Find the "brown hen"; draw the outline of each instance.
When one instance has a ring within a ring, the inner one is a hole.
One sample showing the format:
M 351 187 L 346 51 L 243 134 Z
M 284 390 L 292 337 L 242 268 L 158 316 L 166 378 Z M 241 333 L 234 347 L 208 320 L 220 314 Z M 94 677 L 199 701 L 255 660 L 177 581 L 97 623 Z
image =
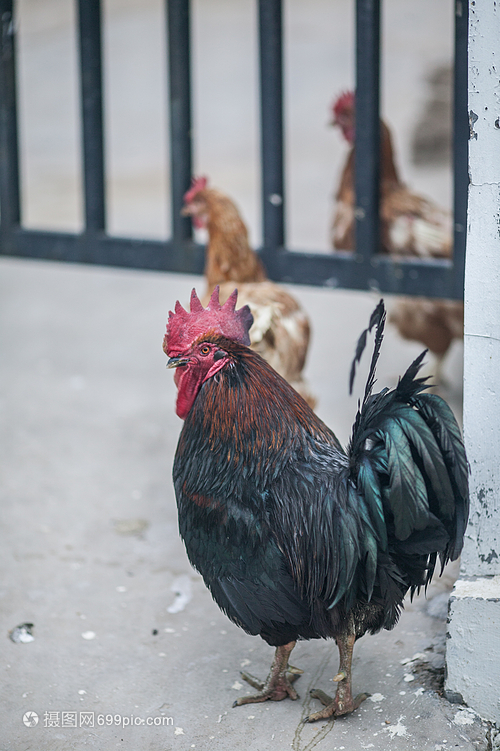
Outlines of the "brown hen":
M 452 216 L 429 200 L 410 191 L 400 179 L 395 163 L 391 132 L 381 119 L 380 194 L 381 251 L 392 255 L 445 258 L 452 258 Z M 443 359 L 454 338 L 463 338 L 463 302 L 415 297 L 402 297 L 397 300 L 389 318 L 404 338 L 422 343 L 437 357 L 437 370 L 440 371 Z M 332 226 L 332 246 L 338 250 L 354 250 L 355 215 L 354 159 L 355 113 L 353 92 L 346 92 L 340 96 L 332 106 L 333 117 L 332 125 L 339 126 L 345 138 L 351 146 L 336 195 L 336 206 Z
M 234 203 L 227 195 L 216 189 L 207 187 L 207 178 L 201 177 L 193 180 L 192 188 L 184 195 L 185 204 L 182 212 L 184 216 L 191 216 L 194 226 L 207 229 L 209 238 L 206 250 L 205 275 L 208 288 L 202 301 L 207 304 L 216 285 L 220 286 L 220 300 L 224 303 L 237 286 L 239 304 L 250 306 L 254 321 L 250 331 L 251 347 L 261 355 L 275 370 L 291 384 L 313 409 L 317 401 L 310 391 L 302 373 L 306 360 L 310 336 L 310 324 L 307 316 L 295 298 L 284 288 L 268 280 L 263 264 L 249 243 L 247 229 Z
M 391 134 L 386 124 L 381 120 L 380 190 L 381 250 L 386 253 L 410 256 L 431 257 L 452 257 L 452 222 L 451 215 L 430 201 L 410 191 L 401 180 L 395 162 Z M 353 91 L 341 95 L 334 104 L 332 125 L 339 126 L 351 149 L 344 167 L 336 197 L 337 204 L 332 226 L 332 242 L 334 249 L 351 251 L 354 247 L 354 206 L 355 200 L 354 177 L 354 153 L 355 115 Z

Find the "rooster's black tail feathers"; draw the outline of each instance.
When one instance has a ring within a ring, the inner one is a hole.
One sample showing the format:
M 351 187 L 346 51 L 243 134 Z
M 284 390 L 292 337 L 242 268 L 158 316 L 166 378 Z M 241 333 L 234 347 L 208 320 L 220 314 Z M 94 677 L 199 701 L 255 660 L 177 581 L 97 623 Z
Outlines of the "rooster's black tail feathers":
M 353 382 L 356 368 L 365 347 L 368 332 L 376 325 L 375 343 L 363 401 L 358 410 L 348 451 L 351 478 L 371 523 L 367 535 L 376 534 L 380 552 L 386 551 L 397 564 L 412 591 L 430 581 L 438 554 L 443 567 L 447 561 L 456 559 L 460 553 L 468 514 L 468 467 L 460 431 L 451 410 L 439 396 L 422 392 L 427 388 L 427 378 L 418 378 L 425 351 L 412 363 L 395 389 L 372 393 L 375 382 L 375 372 L 382 342 L 385 319 L 385 304 L 381 300 L 371 317 L 369 326 L 360 337 L 351 369 L 350 388 Z M 382 526 L 388 531 L 386 535 L 381 533 Z M 383 559 L 379 555 L 379 567 Z
M 376 333 L 374 347 L 370 369 L 365 390 L 365 401 L 372 390 L 375 382 L 375 373 L 381 346 L 385 324 L 386 316 L 385 306 L 382 298 L 371 315 L 368 328 L 363 331 L 358 340 L 354 357 L 351 366 L 349 384 L 349 393 L 352 394 L 353 387 L 356 371 L 356 364 L 360 362 L 363 353 L 366 346 L 367 336 L 376 325 Z

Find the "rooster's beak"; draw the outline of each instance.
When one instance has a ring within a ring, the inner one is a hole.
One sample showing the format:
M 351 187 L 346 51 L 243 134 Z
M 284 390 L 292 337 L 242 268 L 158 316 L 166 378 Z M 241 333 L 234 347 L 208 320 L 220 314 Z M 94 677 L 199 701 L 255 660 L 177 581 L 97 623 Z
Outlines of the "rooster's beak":
M 173 357 L 168 360 L 166 367 L 170 369 L 170 368 L 174 368 L 187 365 L 189 362 L 189 358 L 184 358 L 181 356 L 176 356 L 178 357 Z

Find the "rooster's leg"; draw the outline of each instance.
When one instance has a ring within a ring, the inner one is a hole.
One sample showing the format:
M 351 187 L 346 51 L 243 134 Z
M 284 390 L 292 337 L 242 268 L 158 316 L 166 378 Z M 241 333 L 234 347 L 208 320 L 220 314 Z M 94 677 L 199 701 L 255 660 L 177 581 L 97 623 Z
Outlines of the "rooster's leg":
M 241 673 L 242 678 L 255 688 L 258 688 L 258 693 L 248 696 L 240 698 L 234 702 L 233 707 L 249 703 L 263 702 L 267 700 L 280 701 L 288 696 L 294 700 L 298 698 L 298 695 L 291 683 L 298 678 L 302 672 L 301 670 L 288 665 L 289 656 L 295 645 L 295 640 L 283 646 L 277 647 L 269 675 L 265 681 L 261 681 L 244 672 Z
M 312 722 L 321 719 L 347 714 L 355 710 L 369 695 L 365 693 L 352 697 L 351 682 L 351 668 L 353 649 L 356 637 L 353 627 L 344 632 L 336 638 L 340 659 L 339 671 L 333 680 L 338 683 L 337 692 L 333 699 L 324 692 L 318 689 L 314 689 L 310 692 L 312 697 L 318 699 L 324 704 L 325 708 L 308 716 L 305 721 Z

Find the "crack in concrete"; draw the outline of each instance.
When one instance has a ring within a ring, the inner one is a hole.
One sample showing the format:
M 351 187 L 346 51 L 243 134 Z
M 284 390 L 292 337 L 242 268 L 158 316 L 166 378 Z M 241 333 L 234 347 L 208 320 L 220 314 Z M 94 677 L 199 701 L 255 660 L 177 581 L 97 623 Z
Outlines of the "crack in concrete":
M 485 334 L 468 333 L 464 333 L 464 338 L 466 337 L 473 338 L 490 339 L 495 341 L 500 342 L 500 338 L 498 337 Z
M 302 706 L 302 711 L 300 720 L 295 732 L 291 747 L 293 751 L 310 751 L 322 741 L 332 730 L 336 720 L 330 720 L 320 727 L 309 741 L 303 741 L 302 740 L 302 735 L 306 728 L 310 728 L 315 727 L 304 722 L 306 718 L 311 712 L 312 697 L 310 695 L 310 691 L 316 686 L 323 676 L 332 656 L 331 650 L 321 661 L 308 686 Z M 306 745 L 300 745 L 304 742 Z
M 496 187 L 500 189 L 500 182 L 495 181 L 491 182 L 488 182 L 476 183 L 469 179 L 469 183 L 470 187 L 483 187 L 487 186 Z

